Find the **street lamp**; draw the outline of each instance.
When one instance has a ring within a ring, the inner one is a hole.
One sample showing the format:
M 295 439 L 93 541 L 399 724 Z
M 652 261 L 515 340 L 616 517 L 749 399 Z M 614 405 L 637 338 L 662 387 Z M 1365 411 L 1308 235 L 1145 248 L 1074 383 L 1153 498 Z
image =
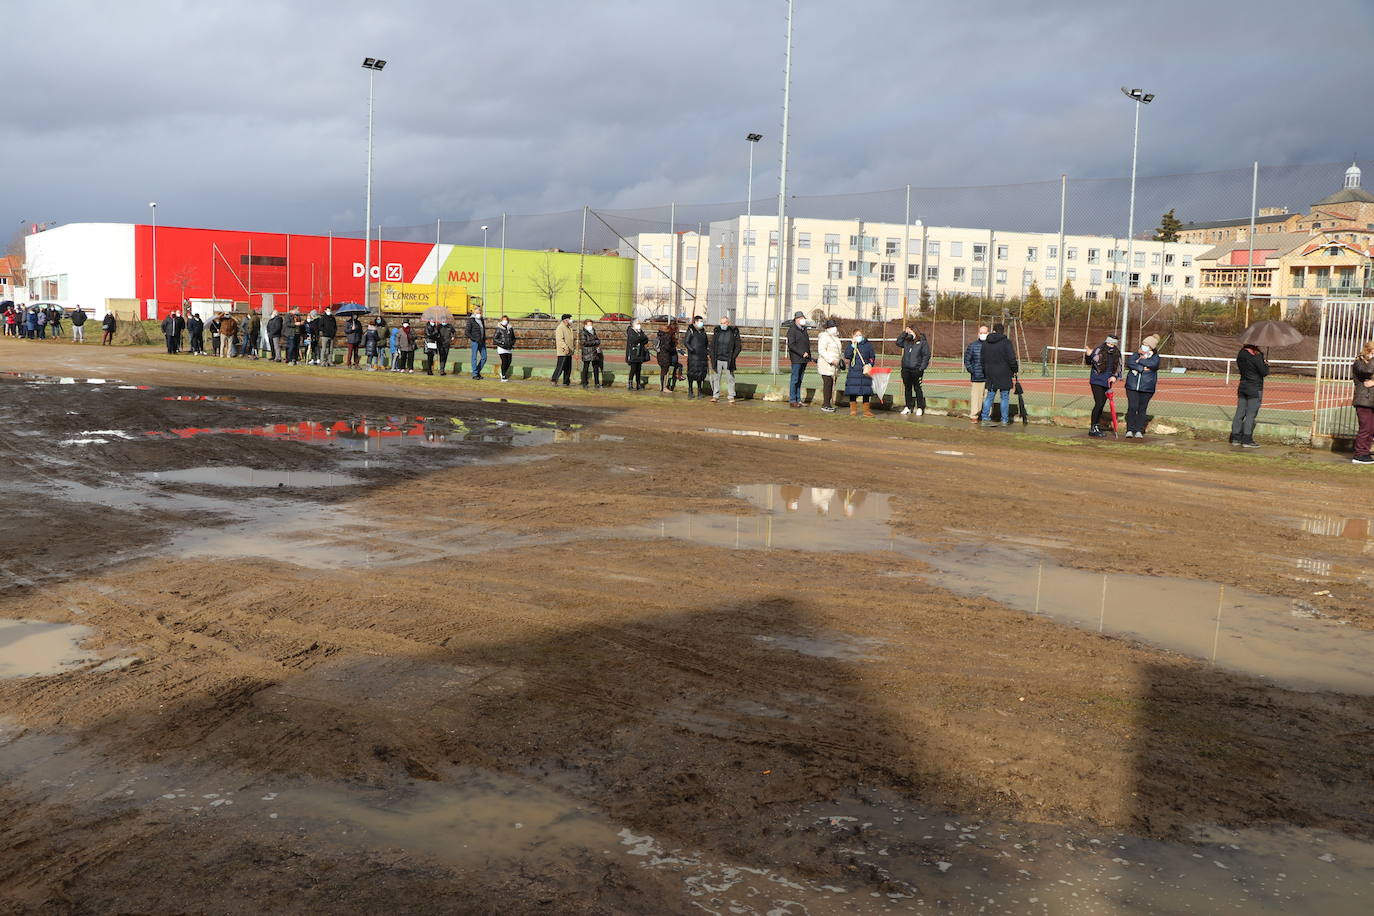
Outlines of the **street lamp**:
M 387 60 L 366 57 L 361 66 L 369 71 L 368 127 L 367 136 L 367 165 L 365 219 L 365 261 L 363 306 L 367 306 L 369 302 L 368 293 L 371 280 L 371 260 L 370 237 L 372 194 L 373 138 L 373 82 L 376 73 L 384 69 Z
M 485 305 L 485 300 L 487 296 L 487 263 L 488 225 L 482 225 L 481 229 L 483 233 L 483 259 L 482 282 L 482 296 L 483 308 Z
M 157 263 L 156 202 L 150 202 L 152 241 L 152 268 L 153 290 L 153 313 L 150 318 L 157 318 L 158 300 L 158 293 L 157 286 L 158 280 Z
M 756 145 L 762 138 L 762 134 L 756 133 L 750 133 L 745 137 L 749 144 L 749 161 L 746 206 L 746 218 L 745 239 L 752 231 L 752 186 L 754 153 Z M 746 321 L 749 315 L 748 282 L 750 270 L 751 256 L 745 256 L 743 273 L 744 291 L 744 314 Z
M 1120 344 L 1123 348 L 1127 347 L 1128 317 L 1131 294 L 1131 274 L 1134 268 L 1133 259 L 1134 212 L 1135 206 L 1137 161 L 1140 109 L 1154 100 L 1155 95 L 1138 88 L 1129 89 L 1121 87 L 1123 94 L 1134 102 L 1135 111 L 1128 224 L 1125 293 L 1123 299 Z

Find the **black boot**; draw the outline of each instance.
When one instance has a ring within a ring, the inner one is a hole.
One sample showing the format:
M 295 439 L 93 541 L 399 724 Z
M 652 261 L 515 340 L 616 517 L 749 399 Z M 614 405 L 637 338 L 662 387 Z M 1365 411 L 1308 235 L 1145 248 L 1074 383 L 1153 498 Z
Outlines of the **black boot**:
M 1099 426 L 1095 425 L 1090 427 L 1089 436 L 1095 438 L 1102 438 L 1104 435 Z

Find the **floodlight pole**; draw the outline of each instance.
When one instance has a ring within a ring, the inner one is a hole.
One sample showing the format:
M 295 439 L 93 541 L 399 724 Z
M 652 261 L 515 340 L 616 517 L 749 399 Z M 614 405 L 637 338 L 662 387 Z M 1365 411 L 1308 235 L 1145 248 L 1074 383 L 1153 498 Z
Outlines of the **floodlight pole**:
M 1247 273 L 1245 319 L 1245 327 L 1250 325 L 1251 303 L 1254 273 L 1255 228 L 1257 210 L 1258 162 L 1255 160 L 1253 167 L 1252 190 L 1252 203 L 1249 230 L 1249 249 Z M 1271 303 L 1273 285 L 1271 281 Z
M 158 286 L 157 263 L 157 245 L 156 202 L 149 202 L 151 214 L 151 237 L 152 259 L 153 301 L 153 313 L 150 317 L 154 319 L 158 318 Z
M 374 98 L 374 75 L 385 66 L 387 61 L 368 57 L 364 59 L 362 66 L 369 71 L 366 190 L 365 201 L 365 225 L 364 292 L 362 303 L 366 308 L 369 303 L 369 290 L 371 279 L 371 254 L 370 239 L 372 195 Z
M 749 145 L 749 158 L 746 203 L 746 218 L 745 231 L 741 234 L 737 248 L 737 275 L 740 275 L 738 259 L 744 257 L 742 276 L 743 276 L 744 320 L 748 321 L 749 309 L 749 298 L 748 285 L 751 263 L 748 255 L 743 255 L 743 241 L 748 238 L 752 228 L 752 183 L 754 171 L 754 153 L 757 143 L 762 139 L 762 135 L 754 131 L 746 135 L 746 139 Z
M 1128 318 L 1131 295 L 1131 275 L 1133 268 L 1133 250 L 1134 218 L 1136 191 L 1137 165 L 1140 108 L 1154 100 L 1154 95 L 1139 89 L 1127 89 L 1122 86 L 1122 92 L 1135 103 L 1134 125 L 1127 241 L 1125 290 L 1122 306 L 1122 318 L 1120 344 L 1123 348 L 1127 346 Z
M 483 248 L 482 295 L 482 302 L 485 316 L 485 309 L 487 294 L 487 263 L 488 241 L 488 225 L 482 225 L 481 227 L 483 234 Z
M 787 0 L 786 42 L 780 163 L 778 218 L 778 271 L 771 339 L 770 371 L 775 376 L 779 370 L 779 346 L 782 311 L 784 259 L 783 255 L 786 244 L 786 191 L 790 97 L 790 79 L 792 48 L 792 32 L 794 0 Z

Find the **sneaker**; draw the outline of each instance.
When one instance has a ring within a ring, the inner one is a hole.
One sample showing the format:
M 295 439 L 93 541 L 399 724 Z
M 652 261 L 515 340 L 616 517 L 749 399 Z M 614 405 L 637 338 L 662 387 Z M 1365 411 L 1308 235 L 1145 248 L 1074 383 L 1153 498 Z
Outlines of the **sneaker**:
M 905 416 L 911 414 L 911 409 L 905 406 L 900 412 L 901 415 Z
M 1095 438 L 1101 438 L 1105 435 L 1098 426 L 1091 426 L 1088 436 Z
M 1351 463 L 1367 465 L 1374 464 L 1374 455 L 1364 455 L 1362 456 L 1356 456 L 1351 459 Z
M 836 409 L 832 406 L 825 406 L 821 407 L 821 412 L 834 413 Z
M 1252 440 L 1245 442 L 1241 443 L 1241 447 L 1245 448 L 1256 449 L 1262 447 L 1257 443 Z
M 914 411 L 914 416 L 922 416 L 925 412 L 923 408 L 918 407 Z

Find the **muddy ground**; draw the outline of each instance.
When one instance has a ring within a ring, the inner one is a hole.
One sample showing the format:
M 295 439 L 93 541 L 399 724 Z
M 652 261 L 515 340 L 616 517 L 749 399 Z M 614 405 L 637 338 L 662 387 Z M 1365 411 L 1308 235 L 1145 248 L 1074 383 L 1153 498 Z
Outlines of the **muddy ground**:
M 321 371 L 292 373 L 204 359 L 156 360 L 134 351 L 12 346 L 0 351 L 0 385 L 0 453 L 8 486 L 0 619 L 79 626 L 45 669 L 14 629 L 0 630 L 0 662 L 34 669 L 0 681 L 0 907 L 15 912 L 968 912 L 1367 911 L 1374 828 L 1374 670 L 1369 472 L 1296 454 L 1240 455 L 1184 445 L 1100 443 L 1036 431 L 979 431 L 945 418 L 857 420 L 759 404 L 709 406 L 674 398 Z

